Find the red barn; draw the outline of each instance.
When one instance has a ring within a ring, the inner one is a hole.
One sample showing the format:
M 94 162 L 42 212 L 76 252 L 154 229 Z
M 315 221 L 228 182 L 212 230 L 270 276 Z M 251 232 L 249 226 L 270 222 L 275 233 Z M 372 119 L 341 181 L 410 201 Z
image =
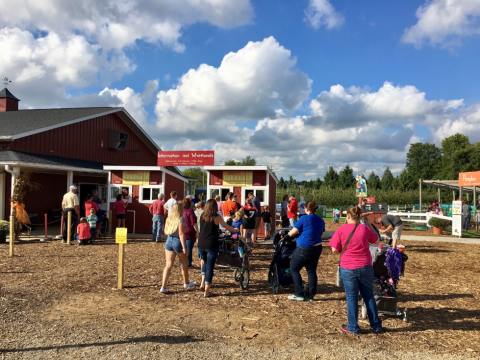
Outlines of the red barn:
M 107 190 L 109 171 L 104 169 L 104 165 L 131 166 L 156 166 L 159 147 L 125 109 L 120 107 L 65 108 L 50 109 L 18 110 L 18 99 L 6 88 L 0 91 L 0 219 L 6 219 L 10 213 L 10 202 L 13 177 L 20 172 L 30 172 L 32 181 L 39 184 L 40 190 L 28 191 L 25 197 L 26 211 L 30 214 L 38 213 L 37 223 L 42 223 L 44 213 L 52 214 L 52 210 L 61 209 L 62 198 L 71 184 L 75 184 L 79 190 L 79 199 L 82 205 L 86 195 L 94 189 L 98 189 L 100 197 L 106 202 L 110 195 Z M 184 179 L 180 171 L 174 167 L 160 168 L 166 175 L 165 190 L 175 189 L 182 199 L 184 192 Z M 151 217 L 143 211 L 137 210 L 142 216 L 136 218 L 136 232 L 151 232 Z M 132 199 L 135 206 L 143 207 L 148 213 L 148 204 L 141 201 L 137 192 Z M 130 213 L 127 218 L 128 227 L 133 227 L 133 221 L 129 220 Z M 173 184 L 167 184 L 171 175 Z
M 232 192 L 236 195 L 241 205 L 244 205 L 249 192 L 253 192 L 255 196 L 259 199 L 262 206 L 262 212 L 264 205 L 268 205 L 272 221 L 272 235 L 275 227 L 276 197 L 276 186 L 278 181 L 275 175 L 268 166 L 205 166 L 204 169 L 208 172 L 207 185 L 207 200 L 215 198 L 219 194 L 223 202 L 227 193 Z M 264 236 L 263 220 L 259 230 L 259 235 Z

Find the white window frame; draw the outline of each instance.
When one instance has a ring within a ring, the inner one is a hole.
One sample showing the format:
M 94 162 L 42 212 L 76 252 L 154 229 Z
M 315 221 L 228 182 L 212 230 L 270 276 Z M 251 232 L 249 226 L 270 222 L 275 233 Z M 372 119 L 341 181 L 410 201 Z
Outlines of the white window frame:
M 216 189 L 220 190 L 219 192 L 221 195 L 221 190 L 224 189 L 229 189 L 230 192 L 233 192 L 233 185 L 231 188 L 230 186 L 214 185 L 215 186 L 209 185 L 211 186 L 207 186 L 207 200 L 212 199 L 211 196 L 211 190 L 215 190 Z M 226 199 L 221 199 L 222 202 L 226 201 L 224 200 Z
M 113 198 L 111 197 L 112 193 L 112 188 L 119 188 L 128 187 L 129 189 L 129 194 L 132 194 L 132 185 L 114 184 L 110 184 L 109 188 L 108 199 L 109 203 L 117 201 L 116 200 L 116 198 Z M 125 202 L 129 203 L 132 203 L 133 196 L 130 196 L 128 200 Z
M 269 203 L 269 193 L 268 191 L 269 187 L 267 186 L 244 186 L 246 187 L 242 187 L 242 206 L 244 205 L 246 200 L 246 196 L 245 191 L 248 190 L 253 192 L 256 197 L 256 191 L 259 190 L 263 190 L 265 195 L 264 197 L 264 201 L 260 203 L 263 207 L 266 203 L 270 208 L 271 206 Z
M 160 189 L 159 194 L 164 193 L 163 189 L 163 185 L 150 185 L 146 186 L 139 186 L 139 203 L 152 204 L 156 199 L 148 200 L 144 200 L 143 197 L 143 189 L 149 188 L 150 189 Z

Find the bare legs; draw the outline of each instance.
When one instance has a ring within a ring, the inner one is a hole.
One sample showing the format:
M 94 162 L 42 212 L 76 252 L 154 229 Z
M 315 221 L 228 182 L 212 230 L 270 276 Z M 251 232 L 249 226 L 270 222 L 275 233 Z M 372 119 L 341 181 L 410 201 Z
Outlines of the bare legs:
M 174 265 L 175 259 L 177 254 L 173 251 L 165 250 L 166 261 L 166 265 L 163 273 L 162 288 L 166 288 L 171 271 Z M 182 272 L 184 284 L 189 284 L 188 263 L 188 257 L 186 253 L 178 254 L 180 261 L 182 265 Z

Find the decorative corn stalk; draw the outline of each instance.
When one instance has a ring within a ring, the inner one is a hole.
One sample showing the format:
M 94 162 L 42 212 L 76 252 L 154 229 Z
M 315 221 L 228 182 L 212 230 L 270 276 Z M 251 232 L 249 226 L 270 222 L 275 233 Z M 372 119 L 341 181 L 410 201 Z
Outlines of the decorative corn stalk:
M 15 237 L 15 241 L 18 241 L 20 236 L 21 232 L 22 225 L 18 219 L 17 212 L 17 206 L 24 206 L 24 198 L 27 191 L 32 190 L 39 190 L 41 184 L 30 182 L 31 172 L 23 172 L 16 177 L 14 182 L 13 195 L 11 200 L 12 214 L 14 217 L 15 224 L 14 229 Z M 28 220 L 28 215 L 25 214 Z

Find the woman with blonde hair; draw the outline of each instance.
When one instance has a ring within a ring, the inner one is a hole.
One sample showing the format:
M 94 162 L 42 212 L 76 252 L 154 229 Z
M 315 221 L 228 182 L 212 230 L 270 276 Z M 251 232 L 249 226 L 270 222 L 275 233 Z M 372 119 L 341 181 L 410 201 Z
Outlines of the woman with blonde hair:
M 341 330 L 348 333 L 357 334 L 361 331 L 358 324 L 358 302 L 360 293 L 367 307 L 367 312 L 373 332 L 378 333 L 383 331 L 381 319 L 378 316 L 378 311 L 373 292 L 374 273 L 372 263 L 372 258 L 369 245 L 375 243 L 379 240 L 379 236 L 374 232 L 370 219 L 365 217 L 366 224 L 359 223 L 362 216 L 362 210 L 358 207 L 351 207 L 347 209 L 346 224 L 338 228 L 331 239 L 329 243 L 334 253 L 340 253 L 340 276 L 344 285 L 347 301 L 347 314 L 348 324 L 341 326 Z
M 182 273 L 184 281 L 184 288 L 188 288 L 196 285 L 196 282 L 189 281 L 188 266 L 188 255 L 189 251 L 186 243 L 185 228 L 185 220 L 183 216 L 183 203 L 176 203 L 172 208 L 172 210 L 167 219 L 164 232 L 168 237 L 165 246 L 166 267 L 164 268 L 162 286 L 160 290 L 161 293 L 167 293 L 168 291 L 166 287 L 177 254 L 178 254 L 182 267 Z

